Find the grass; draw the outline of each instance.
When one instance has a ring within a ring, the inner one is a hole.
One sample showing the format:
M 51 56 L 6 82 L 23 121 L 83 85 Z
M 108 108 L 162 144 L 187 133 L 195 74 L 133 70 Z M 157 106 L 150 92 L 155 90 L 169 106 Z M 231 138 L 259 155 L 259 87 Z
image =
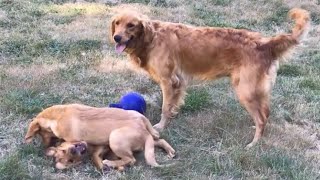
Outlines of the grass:
M 53 94 L 43 93 L 39 93 L 39 91 L 27 90 L 18 89 L 10 92 L 4 96 L 3 101 L 3 105 L 6 107 L 11 107 L 6 110 L 12 110 L 17 113 L 26 114 L 31 114 L 38 113 L 46 107 L 48 107 L 52 105 L 62 103 L 62 99 L 60 96 Z
M 296 65 L 284 65 L 282 66 L 281 66 L 277 73 L 279 74 L 277 75 L 284 76 L 288 76 L 295 77 L 299 76 L 303 74 L 301 71 L 300 67 Z
M 24 165 L 20 162 L 20 158 L 19 156 L 14 154 L 14 155 L 7 156 L 6 158 L 1 160 L 0 163 L 0 169 L 1 179 L 31 179 L 31 178 L 28 173 L 28 172 L 24 167 Z
M 23 0 L 19 1 L 3 0 L 0 5 L 0 91 L 0 179 L 300 179 L 320 179 L 319 151 L 320 103 L 320 52 L 318 31 L 320 6 L 318 2 L 266 0 L 250 1 L 246 0 L 180 1 L 182 0 L 150 1 L 142 0 L 99 3 L 103 1 L 83 1 L 79 3 L 69 0 Z M 283 32 L 290 32 L 291 22 L 286 18 L 288 10 L 296 6 L 303 7 L 310 11 L 313 22 L 309 36 L 287 62 L 279 67 L 276 85 L 273 87 L 270 119 L 263 139 L 256 147 L 245 151 L 244 146 L 252 139 L 254 131 L 252 127 L 253 123 L 245 109 L 238 102 L 228 80 L 224 78 L 190 87 L 181 112 L 161 135 L 177 150 L 177 157 L 173 160 L 166 159 L 164 151 L 157 150 L 156 157 L 160 164 L 173 164 L 166 168 L 151 168 L 146 165 L 141 153 L 137 155 L 138 163 L 122 173 L 117 172 L 101 173 L 97 171 L 89 160 L 74 168 L 64 171 L 55 170 L 52 158 L 46 158 L 39 138 L 32 145 L 24 145 L 23 138 L 30 120 L 42 109 L 55 104 L 73 103 L 77 102 L 100 107 L 106 106 L 112 102 L 117 102 L 122 95 L 131 91 L 141 92 L 147 101 L 147 116 L 154 125 L 160 120 L 161 108 L 161 92 L 159 86 L 143 73 L 133 72 L 125 56 L 116 54 L 108 39 L 108 23 L 111 16 L 117 11 L 127 8 L 131 8 L 147 14 L 150 18 L 202 26 L 214 26 L 252 29 L 268 36 Z
M 187 95 L 185 100 L 185 104 L 183 107 L 182 111 L 184 111 L 192 113 L 203 110 L 205 108 L 209 106 L 210 106 L 210 94 L 204 89 L 193 89 L 195 90 L 190 90 Z

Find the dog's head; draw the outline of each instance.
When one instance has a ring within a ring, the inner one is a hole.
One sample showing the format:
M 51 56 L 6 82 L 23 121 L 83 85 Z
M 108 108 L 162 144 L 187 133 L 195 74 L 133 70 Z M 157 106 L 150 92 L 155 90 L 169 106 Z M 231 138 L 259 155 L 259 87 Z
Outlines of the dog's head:
M 110 29 L 111 40 L 116 43 L 116 47 L 115 48 L 118 53 L 120 53 L 126 50 L 136 48 L 138 42 L 144 41 L 143 39 L 148 27 L 147 22 L 147 18 L 142 15 L 139 14 L 134 12 L 126 12 L 117 15 L 113 17 L 111 22 Z
M 80 142 L 64 142 L 60 145 L 56 147 L 51 147 L 47 149 L 46 154 L 47 156 L 51 156 L 55 158 L 56 165 L 55 165 L 57 169 L 64 169 L 69 168 L 78 164 L 82 162 L 82 157 L 86 154 L 88 147 L 86 142 L 82 141 Z

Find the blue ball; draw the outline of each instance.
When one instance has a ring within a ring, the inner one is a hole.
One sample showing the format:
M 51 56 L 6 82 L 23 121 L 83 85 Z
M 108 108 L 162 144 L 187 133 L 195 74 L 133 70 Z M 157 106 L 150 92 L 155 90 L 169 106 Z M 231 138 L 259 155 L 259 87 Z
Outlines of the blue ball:
M 119 108 L 127 110 L 134 110 L 142 114 L 144 114 L 146 111 L 146 103 L 143 97 L 138 93 L 134 92 L 130 92 L 123 96 L 121 98 L 119 103 L 113 103 L 109 104 L 109 107 Z

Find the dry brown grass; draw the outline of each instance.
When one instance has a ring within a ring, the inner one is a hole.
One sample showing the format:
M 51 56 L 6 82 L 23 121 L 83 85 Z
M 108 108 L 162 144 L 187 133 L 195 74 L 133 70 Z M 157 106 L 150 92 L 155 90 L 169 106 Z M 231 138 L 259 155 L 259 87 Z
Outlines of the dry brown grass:
M 101 1 L 76 3 L 65 0 L 56 1 L 34 0 L 2 0 L 0 4 L 0 158 L 0 179 L 309 179 L 319 179 L 320 135 L 320 55 L 319 48 L 320 34 L 319 1 L 302 2 L 297 0 L 283 1 L 276 0 L 268 1 L 264 0 L 252 1 L 245 0 L 183 1 L 179 0 L 155 1 L 115 1 L 105 4 Z M 131 91 L 137 91 L 143 94 L 148 104 L 147 116 L 155 123 L 160 120 L 161 94 L 159 87 L 142 72 L 137 73 L 133 71 L 125 56 L 116 54 L 108 40 L 108 23 L 111 16 L 118 11 L 128 8 L 140 11 L 155 19 L 198 25 L 243 27 L 271 35 L 281 32 L 287 32 L 292 26 L 286 18 L 287 9 L 299 6 L 311 11 L 313 23 L 310 34 L 286 65 L 281 67 L 273 93 L 270 118 L 264 138 L 259 145 L 246 152 L 244 147 L 253 137 L 252 121 L 249 116 L 236 100 L 228 79 L 221 79 L 216 81 L 196 84 L 190 87 L 186 105 L 176 119 L 162 135 L 175 147 L 178 157 L 172 161 L 168 161 L 161 150 L 157 151 L 157 158 L 162 164 L 175 163 L 174 167 L 151 169 L 141 160 L 134 166 L 121 173 L 113 171 L 108 174 L 102 174 L 95 170 L 89 161 L 73 169 L 58 172 L 53 166 L 52 160 L 44 156 L 43 149 L 38 141 L 29 146 L 23 144 L 23 137 L 30 119 L 42 109 L 54 104 L 77 102 L 95 106 L 106 106 L 111 102 L 117 101 L 122 94 Z M 125 2 L 141 2 L 139 4 Z

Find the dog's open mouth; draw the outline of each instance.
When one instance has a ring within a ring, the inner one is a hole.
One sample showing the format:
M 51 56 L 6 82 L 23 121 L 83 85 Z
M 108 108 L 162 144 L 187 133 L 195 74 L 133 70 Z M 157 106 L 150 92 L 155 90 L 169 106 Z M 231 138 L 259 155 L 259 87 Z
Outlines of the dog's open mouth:
M 127 48 L 127 46 L 132 39 L 132 36 L 129 40 L 123 43 L 117 43 L 115 47 L 116 52 L 120 54 L 121 53 Z
M 126 44 L 123 44 L 117 43 L 115 48 L 117 53 L 119 53 L 119 54 L 123 52 L 126 48 Z

